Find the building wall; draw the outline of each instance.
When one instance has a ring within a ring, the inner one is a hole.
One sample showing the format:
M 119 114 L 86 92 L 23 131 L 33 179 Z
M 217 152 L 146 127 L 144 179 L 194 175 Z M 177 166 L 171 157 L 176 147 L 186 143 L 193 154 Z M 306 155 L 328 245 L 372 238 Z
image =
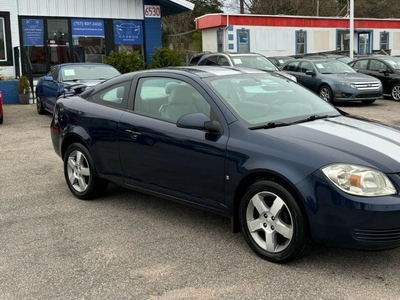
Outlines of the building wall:
M 298 28 L 294 27 L 260 26 L 249 26 L 231 25 L 227 31 L 225 26 L 218 29 L 224 30 L 224 39 L 225 41 L 223 51 L 227 51 L 238 52 L 238 47 L 237 34 L 238 30 L 249 30 L 249 51 L 260 53 L 267 56 L 284 56 L 296 54 L 296 31 L 302 30 L 307 32 L 306 47 L 306 53 L 312 53 L 336 50 L 337 44 L 337 30 L 347 30 L 347 28 L 333 28 L 329 27 L 325 28 L 305 27 Z M 371 50 L 380 50 L 380 34 L 385 31 L 389 33 L 389 47 L 392 51 L 392 55 L 400 54 L 400 29 L 390 28 L 385 29 L 362 29 L 366 32 L 371 32 Z M 217 51 L 217 34 L 218 28 L 203 29 L 203 51 Z M 358 33 L 357 28 L 354 37 L 354 50 L 358 51 Z
M 140 0 L 62 0 L 19 0 L 18 3 L 19 15 L 28 16 L 35 16 L 74 17 L 97 18 L 124 19 L 143 19 L 143 2 Z
M 19 46 L 19 41 L 18 18 L 18 11 L 17 2 L 14 0 L 0 0 L 0 11 L 5 12 L 9 12 L 10 14 L 11 40 L 11 46 L 12 48 L 18 46 Z M 15 77 L 15 70 L 14 66 L 0 66 L 1 69 L 0 73 L 4 76 Z M 14 65 L 15 63 L 13 59 Z M 7 47 L 9 46 L 8 44 Z

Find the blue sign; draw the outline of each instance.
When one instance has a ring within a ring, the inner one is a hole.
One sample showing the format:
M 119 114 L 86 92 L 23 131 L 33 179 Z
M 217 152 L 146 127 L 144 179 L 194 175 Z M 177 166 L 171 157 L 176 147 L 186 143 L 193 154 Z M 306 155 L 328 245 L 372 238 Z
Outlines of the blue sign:
M 75 36 L 80 36 L 99 37 L 103 37 L 105 36 L 104 29 L 104 21 L 101 19 L 71 19 L 72 31 L 72 35 Z
M 139 45 L 143 44 L 143 26 L 142 21 L 119 20 L 114 20 L 113 27 L 114 25 L 114 41 L 117 46 L 122 44 L 129 45 Z
M 44 45 L 43 26 L 43 20 L 41 19 L 22 19 L 22 20 L 23 42 L 24 46 L 42 46 Z

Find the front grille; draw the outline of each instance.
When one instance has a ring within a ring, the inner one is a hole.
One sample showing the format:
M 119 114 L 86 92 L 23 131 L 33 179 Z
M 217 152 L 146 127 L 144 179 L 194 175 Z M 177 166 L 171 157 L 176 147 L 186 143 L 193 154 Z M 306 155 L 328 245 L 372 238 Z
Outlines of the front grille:
M 361 91 L 376 90 L 380 88 L 380 83 L 376 81 L 374 82 L 357 82 L 353 83 L 357 89 Z
M 353 229 L 353 236 L 356 240 L 368 242 L 383 242 L 388 241 L 386 242 L 395 241 L 400 241 L 400 228 L 398 229 L 385 229 L 381 230 L 365 229 Z

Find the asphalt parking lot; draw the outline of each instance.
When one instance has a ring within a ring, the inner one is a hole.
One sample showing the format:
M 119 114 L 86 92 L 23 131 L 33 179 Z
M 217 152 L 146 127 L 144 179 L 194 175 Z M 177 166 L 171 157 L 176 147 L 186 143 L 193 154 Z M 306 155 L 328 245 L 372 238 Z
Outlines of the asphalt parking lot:
M 289 264 L 281 265 L 270 263 L 259 258 L 251 251 L 240 234 L 230 233 L 230 220 L 198 210 L 110 185 L 107 195 L 100 199 L 88 202 L 77 200 L 69 191 L 63 177 L 62 162 L 53 150 L 49 134 L 50 115 L 39 116 L 34 105 L 4 105 L 4 123 L 0 128 L 0 299 L 217 299 L 399 299 L 400 289 L 400 248 L 386 251 L 370 252 L 315 246 L 309 255 Z M 400 126 L 400 104 L 390 100 L 379 100 L 371 106 L 353 104 L 338 106 L 342 110 L 390 124 Z

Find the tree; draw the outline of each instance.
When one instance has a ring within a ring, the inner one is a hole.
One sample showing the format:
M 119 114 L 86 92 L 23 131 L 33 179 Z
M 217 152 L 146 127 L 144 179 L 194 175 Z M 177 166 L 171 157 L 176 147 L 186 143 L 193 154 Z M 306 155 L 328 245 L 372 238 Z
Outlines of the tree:
M 225 5 L 228 9 L 243 13 L 274 15 L 279 14 L 288 15 L 313 16 L 345 16 L 347 13 L 348 0 L 231 0 Z M 355 17 L 370 18 L 400 18 L 400 7 L 398 4 L 399 0 L 355 0 Z
M 201 37 L 199 39 L 199 32 L 196 32 L 194 20 L 196 18 L 209 13 L 222 13 L 222 1 L 216 0 L 188 0 L 195 4 L 194 10 L 187 12 L 162 18 L 162 25 L 163 45 L 168 46 L 172 44 L 175 49 L 180 50 L 186 50 L 190 48 L 196 47 L 196 51 L 201 50 L 201 43 L 198 42 Z M 194 38 L 196 43 L 191 43 Z

